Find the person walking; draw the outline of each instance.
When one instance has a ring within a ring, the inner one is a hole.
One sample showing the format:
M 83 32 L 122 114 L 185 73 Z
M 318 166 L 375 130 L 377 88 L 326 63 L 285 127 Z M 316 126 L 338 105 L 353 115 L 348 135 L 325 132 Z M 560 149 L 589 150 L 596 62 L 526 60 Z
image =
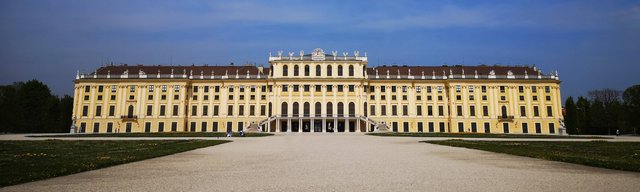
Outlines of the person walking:
M 618 128 L 616 131 L 616 136 L 619 136 L 620 132 Z

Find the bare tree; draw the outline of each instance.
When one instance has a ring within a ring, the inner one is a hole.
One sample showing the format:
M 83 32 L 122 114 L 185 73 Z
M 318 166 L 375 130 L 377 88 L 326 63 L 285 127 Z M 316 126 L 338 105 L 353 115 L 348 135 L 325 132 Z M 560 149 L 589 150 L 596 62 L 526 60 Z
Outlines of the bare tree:
M 620 102 L 621 100 L 622 91 L 618 90 L 610 89 L 606 88 L 608 89 L 595 90 L 589 91 L 588 94 L 591 99 L 595 101 L 599 101 L 601 102 L 607 107 L 616 102 Z

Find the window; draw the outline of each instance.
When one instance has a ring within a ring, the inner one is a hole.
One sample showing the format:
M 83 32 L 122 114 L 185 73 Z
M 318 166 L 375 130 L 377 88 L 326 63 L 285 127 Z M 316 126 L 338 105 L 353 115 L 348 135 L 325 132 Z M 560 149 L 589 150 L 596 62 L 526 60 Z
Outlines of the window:
M 349 87 L 349 92 L 355 92 L 355 85 L 348 85 Z
M 549 132 L 550 134 L 554 134 L 555 132 L 555 124 L 554 123 L 550 123 L 548 124 L 549 128 Z
M 158 125 L 158 132 L 164 132 L 164 122 L 159 122 Z
M 227 116 L 229 116 L 233 115 L 233 105 L 228 105 Z
M 85 86 L 85 92 L 90 92 L 90 86 L 86 85 L 88 86 Z
M 167 85 L 163 85 L 161 86 L 162 92 L 166 92 L 167 90 Z
M 391 115 L 396 116 L 398 116 L 398 106 L 396 105 L 391 105 Z
M 321 66 L 320 65 L 316 65 L 316 74 L 314 75 L 318 76 L 321 76 Z
M 338 76 L 343 76 L 343 69 L 342 65 L 338 65 Z
M 526 123 L 522 123 L 522 133 L 526 133 L 524 134 L 528 133 L 528 124 Z
M 416 108 L 416 112 L 418 113 L 415 113 L 419 116 L 422 116 L 422 106 L 421 105 L 417 105 Z
M 113 124 L 114 123 L 110 122 L 108 123 L 107 124 L 107 131 L 105 132 L 109 133 L 112 133 L 113 131 Z
M 427 109 L 428 110 L 427 113 L 428 111 L 427 115 L 429 116 L 433 116 L 433 106 L 429 105 Z
M 255 106 L 254 105 L 250 105 L 250 109 L 249 107 L 250 111 L 249 116 L 254 116 L 255 114 Z
M 209 86 L 204 86 L 203 89 L 204 87 L 204 92 L 207 93 L 209 92 Z
M 443 91 L 443 87 L 441 86 L 439 86 L 437 87 L 438 93 L 441 93 Z
M 522 117 L 526 117 L 526 107 L 524 106 L 520 106 L 520 113 Z
M 303 85 L 304 87 L 304 92 L 310 92 L 310 85 Z
M 349 65 L 349 69 L 348 67 L 349 72 L 349 76 L 352 76 L 350 77 L 354 76 L 354 66 L 353 65 Z
M 104 87 L 101 85 L 99 86 L 98 87 L 98 92 L 101 93 L 104 91 Z
M 148 87 L 148 91 L 150 92 L 154 92 L 154 87 L 155 86 L 151 85 L 149 86 Z
M 299 90 L 299 85 L 293 85 L 293 90 L 294 92 L 298 92 Z
M 455 88 L 456 92 L 461 92 L 461 85 L 456 85 Z
M 321 92 L 322 90 L 321 86 L 322 87 L 323 86 L 319 85 L 315 85 L 315 92 Z
M 299 76 L 299 66 L 298 65 L 294 65 L 294 69 L 293 73 L 294 71 L 294 76 Z
M 421 96 L 416 96 L 416 100 L 419 101 L 421 101 L 422 96 L 421 98 Z
M 172 122 L 171 125 L 171 130 L 172 132 L 176 132 L 177 130 L 177 122 Z
M 417 86 L 419 87 L 416 87 L 416 93 L 421 93 L 421 87 Z
M 145 122 L 145 132 L 147 133 L 151 132 L 151 122 Z
M 524 99 L 524 96 L 520 95 L 522 96 L 519 96 L 519 100 L 522 101 L 524 101 L 525 97 Z
M 130 85 L 129 88 L 130 88 L 130 92 L 135 92 L 135 86 L 134 85 Z
M 85 101 L 88 101 L 89 100 L 89 96 L 87 95 L 85 95 L 84 98 Z
M 546 96 L 546 101 L 551 101 L 551 97 L 550 96 Z
M 550 93 L 550 86 L 545 86 L 545 93 Z
M 98 133 L 99 131 L 99 123 L 94 123 L 93 131 L 94 133 Z
M 179 106 L 177 105 L 173 105 L 172 117 L 173 116 L 178 116 L 179 108 Z
M 488 106 L 483 106 L 483 116 L 486 116 L 484 117 L 489 116 L 488 110 Z
M 260 108 L 260 114 L 261 116 L 265 116 L 266 114 L 266 105 L 261 105 Z
M 97 106 L 96 107 L 95 116 L 100 117 L 101 115 L 102 109 L 100 105 L 99 105 Z
M 326 69 L 327 71 L 327 76 L 331 77 L 332 75 L 332 66 L 331 65 L 327 65 Z
M 474 95 L 470 95 L 469 97 L 469 101 L 470 99 L 471 101 L 475 100 L 475 99 Z
M 518 92 L 520 93 L 524 93 L 524 86 L 518 86 Z
M 83 106 L 82 115 L 83 116 L 85 117 L 88 116 L 88 106 Z
M 463 110 L 461 105 L 458 105 L 457 108 L 456 112 L 457 110 L 457 116 L 463 116 Z
M 444 109 L 442 105 L 441 105 L 439 106 L 438 107 L 438 112 L 439 116 L 444 116 Z
M 538 106 L 535 106 L 533 107 L 534 117 L 539 117 L 539 107 Z
M 332 87 L 333 89 L 333 85 L 326 85 L 326 91 L 329 92 L 333 92 Z
M 464 123 L 463 122 L 459 122 L 458 125 L 458 132 L 464 132 Z
M 288 67 L 289 66 L 285 65 L 283 67 L 283 76 L 288 76 Z
M 375 86 L 369 86 L 369 93 L 374 93 L 375 91 Z
M 114 85 L 111 87 L 111 92 L 114 93 L 112 92 L 116 92 L 117 87 Z
M 109 116 L 111 116 L 111 117 L 115 115 L 115 106 L 111 105 L 110 107 L 109 105 Z
M 370 108 L 370 112 L 371 116 L 375 116 L 376 114 L 375 105 L 371 105 Z
M 228 89 L 229 94 L 230 93 L 233 93 L 234 91 L 234 86 L 232 85 L 230 85 Z
M 208 106 L 207 105 L 203 105 L 202 114 L 202 116 L 208 116 Z
M 218 93 L 220 90 L 220 86 L 215 86 L 214 88 L 214 92 Z
M 472 93 L 474 92 L 474 88 L 476 88 L 472 85 L 469 85 L 468 88 L 469 92 Z
M 391 92 L 394 93 L 397 91 L 397 87 L 396 86 L 392 86 L 391 88 Z
M 403 105 L 403 114 L 401 115 L 405 116 L 408 116 L 408 106 L 407 105 Z
M 152 107 L 154 107 L 152 105 L 148 105 L 147 107 L 146 114 L 148 116 L 152 116 L 152 111 L 153 111 Z
M 239 105 L 238 115 L 241 116 L 245 115 L 244 114 L 244 105 Z
M 407 86 L 402 86 L 402 92 L 405 93 L 407 92 Z
M 533 86 L 531 87 L 532 93 L 537 93 L 537 87 L 536 86 Z
M 288 85 L 282 85 L 282 92 L 288 92 Z
M 245 86 L 244 85 L 240 85 L 239 88 L 239 92 L 241 92 L 241 93 L 245 92 Z
M 386 105 L 381 105 L 381 114 L 382 116 L 386 116 L 387 114 Z
M 218 116 L 219 114 L 219 106 L 218 105 L 214 105 L 213 108 L 213 116 Z
M 153 100 L 153 95 L 148 95 L 148 100 Z
M 165 116 L 166 106 L 165 105 L 161 105 L 160 108 L 160 116 Z
M 552 117 L 553 115 L 552 107 L 550 106 L 545 107 L 547 108 L 547 115 L 548 117 Z
M 471 105 L 473 106 L 468 107 L 470 108 L 470 112 L 469 110 L 470 113 L 470 116 L 473 116 L 471 117 L 475 116 L 475 106 Z
M 304 76 L 310 76 L 310 66 L 309 65 L 305 65 L 304 68 Z
M 430 86 L 425 87 L 427 88 L 427 93 L 431 93 L 432 91 L 432 87 Z
M 534 101 L 538 101 L 538 97 L 537 96 L 533 96 L 532 99 Z
M 505 91 L 505 86 L 500 86 L 500 91 L 501 93 L 505 93 L 506 89 Z
M 482 98 L 483 101 L 487 101 L 487 96 L 485 95 L 483 95 Z
M 338 90 L 336 91 L 340 92 L 343 92 L 343 85 L 338 85 Z
M 384 92 L 382 93 L 386 92 L 386 86 L 381 86 L 380 88 L 381 92 Z
M 536 134 L 537 132 L 538 134 L 541 133 L 541 124 L 539 123 L 535 123 Z
M 191 116 L 196 116 L 197 114 L 197 106 L 195 105 L 193 105 L 192 108 Z
M 481 86 L 481 91 L 482 93 L 486 93 L 487 91 L 487 87 L 485 86 Z
M 484 132 L 486 133 L 490 133 L 490 128 L 491 130 L 490 126 L 490 123 L 486 122 L 484 124 Z
M 404 101 L 408 100 L 408 96 L 407 95 L 403 95 L 402 98 L 402 100 L 406 100 Z

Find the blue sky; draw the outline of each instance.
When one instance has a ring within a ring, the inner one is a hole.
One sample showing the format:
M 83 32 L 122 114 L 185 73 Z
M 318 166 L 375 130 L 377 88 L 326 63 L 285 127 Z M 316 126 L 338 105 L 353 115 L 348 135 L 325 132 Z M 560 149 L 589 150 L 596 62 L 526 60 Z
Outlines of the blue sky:
M 585 95 L 588 90 L 603 88 L 623 89 L 640 81 L 640 1 L 542 1 L 404 1 L 400 0 L 378 1 L 180 1 L 129 1 L 3 0 L 0 4 L 0 84 L 37 79 L 46 82 L 56 95 L 71 94 L 76 70 L 89 73 L 105 62 L 140 64 L 224 65 L 230 63 L 254 63 L 267 65 L 267 55 L 278 50 L 311 52 L 313 48 L 320 47 L 327 50 L 368 52 L 370 66 L 386 64 L 428 65 L 457 64 L 471 65 L 484 64 L 521 65 L 534 64 L 545 72 L 558 69 L 562 82 L 563 97 Z

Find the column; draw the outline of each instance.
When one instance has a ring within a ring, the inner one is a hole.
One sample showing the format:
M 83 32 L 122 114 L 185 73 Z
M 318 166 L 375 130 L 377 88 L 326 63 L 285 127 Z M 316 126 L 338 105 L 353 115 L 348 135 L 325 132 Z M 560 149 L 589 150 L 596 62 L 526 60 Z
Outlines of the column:
M 315 121 L 313 118 L 310 120 L 310 132 L 316 132 L 315 129 L 315 125 L 314 127 Z
M 287 127 L 286 125 L 287 129 L 287 132 L 292 132 L 291 125 L 291 119 L 287 119 Z
M 360 128 L 360 124 L 361 122 L 359 118 L 356 120 L 356 132 L 361 132 Z
M 322 121 L 322 131 L 323 133 L 326 132 L 326 118 L 323 118 Z
M 303 124 L 302 126 L 303 123 L 301 118 L 298 118 L 298 129 L 299 127 L 298 132 L 303 132 Z

